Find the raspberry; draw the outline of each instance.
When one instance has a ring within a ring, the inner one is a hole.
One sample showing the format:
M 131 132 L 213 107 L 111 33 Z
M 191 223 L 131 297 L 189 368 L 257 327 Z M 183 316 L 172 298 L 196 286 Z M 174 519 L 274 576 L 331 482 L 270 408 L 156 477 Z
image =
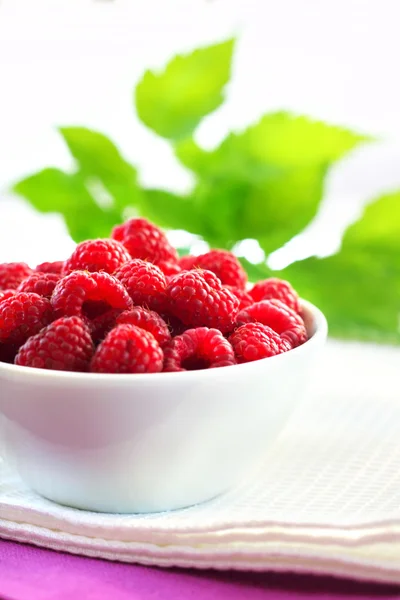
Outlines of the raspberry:
M 173 277 L 167 287 L 167 293 L 169 304 L 169 311 L 187 325 L 194 327 L 200 327 L 204 326 L 218 329 L 224 333 L 231 330 L 238 311 L 239 301 L 228 289 L 224 289 L 219 279 L 214 273 L 204 270 L 184 271 Z
M 118 316 L 116 320 L 117 324 L 130 324 L 141 328 L 151 333 L 154 337 L 161 347 L 171 340 L 171 335 L 168 327 L 166 323 L 158 313 L 146 309 L 142 307 L 138 306 L 129 311 L 125 311 Z
M 74 271 L 59 281 L 54 290 L 51 300 L 55 313 L 55 317 L 68 316 L 76 316 L 85 317 L 92 319 L 103 314 L 112 308 L 126 310 L 132 308 L 132 301 L 128 293 L 120 282 L 112 276 L 104 272 L 100 272 L 90 273 L 86 271 Z
M 0 263 L 0 290 L 5 290 L 14 289 L 18 288 L 19 284 L 25 279 L 33 272 L 31 268 L 25 263 L 19 263 L 16 262 L 12 263 Z
M 20 292 L 28 292 L 35 293 L 41 296 L 45 297 L 50 298 L 57 283 L 60 280 L 61 276 L 57 274 L 51 273 L 45 273 L 35 272 L 22 282 L 17 289 Z
M 12 344 L 18 346 L 24 343 L 30 336 L 34 335 L 51 322 L 53 316 L 52 312 L 52 308 L 49 300 L 33 293 L 19 292 L 0 303 L 0 343 Z
M 132 259 L 115 272 L 114 275 L 124 286 L 127 290 L 135 305 L 141 305 L 157 312 L 163 312 L 166 306 L 166 296 L 165 291 L 167 283 L 164 275 L 160 269 L 154 264 L 138 259 Z
M 254 302 L 253 298 L 251 297 L 249 293 L 244 290 L 241 289 L 233 286 L 225 285 L 225 288 L 230 290 L 232 294 L 236 296 L 239 300 L 239 311 L 253 304 Z
M 236 358 L 239 363 L 249 362 L 273 356 L 289 350 L 291 347 L 287 341 L 282 340 L 280 336 L 269 327 L 258 323 L 247 323 L 237 328 L 234 333 L 230 335 L 229 340 L 234 350 Z
M 196 257 L 194 259 L 190 268 L 198 268 L 208 270 L 216 274 L 223 284 L 233 286 L 244 290 L 247 280 L 247 275 L 237 258 L 231 252 L 223 250 L 211 250 L 211 251 Z M 190 264 L 191 261 L 186 261 Z
M 166 277 L 169 277 L 175 275 L 180 272 L 182 270 L 178 263 L 170 261 L 162 261 L 156 264 L 159 267 Z
M 277 299 L 283 302 L 297 313 L 300 313 L 299 299 L 298 295 L 289 282 L 275 278 L 269 278 L 255 284 L 249 292 L 255 302 L 271 299 Z
M 100 343 L 105 337 L 108 333 L 112 329 L 116 326 L 116 321 L 118 316 L 124 312 L 120 309 L 111 309 L 97 316 L 92 319 L 85 318 L 91 332 L 92 338 L 95 343 L 96 344 Z
M 219 330 L 202 327 L 194 329 L 190 329 L 170 341 L 164 350 L 164 371 L 169 372 L 204 369 L 228 366 L 236 364 L 235 355 L 232 347 Z
M 15 359 L 16 365 L 45 369 L 69 371 L 87 371 L 94 349 L 89 330 L 83 320 L 78 317 L 63 317 L 55 321 L 43 329 L 37 334 L 29 338 L 20 349 Z
M 137 258 L 149 261 L 155 264 L 166 261 L 177 262 L 178 258 L 176 250 L 171 246 L 162 230 L 145 219 L 141 218 L 132 218 L 125 223 L 114 228 L 111 235 L 112 238 L 120 242 L 126 247 L 132 258 Z
M 271 300 L 264 300 L 256 303 L 240 311 L 237 317 L 237 324 L 241 325 L 245 323 L 257 322 L 269 327 L 284 338 L 289 340 L 293 347 L 300 345 L 307 340 L 307 334 L 304 323 L 299 315 L 280 300 L 273 299 Z
M 118 241 L 107 239 L 99 239 L 95 240 L 89 240 L 78 244 L 72 255 L 64 264 L 63 273 L 67 274 L 75 270 L 85 270 L 91 272 L 104 271 L 111 274 L 131 258 L 125 247 Z
M 183 256 L 179 259 L 179 265 L 182 270 L 191 270 L 195 267 L 197 256 L 187 255 Z
M 123 324 L 117 326 L 107 335 L 105 339 L 98 347 L 91 362 L 91 371 L 99 373 L 150 373 L 161 372 L 163 365 L 163 352 L 153 335 L 147 331 L 133 325 L 127 324 Z
M 45 262 L 40 264 L 36 266 L 35 270 L 36 272 L 47 273 L 61 274 L 64 266 L 64 261 L 57 261 L 53 262 Z
M 3 290 L 5 291 L 0 291 L 0 302 L 9 298 L 15 295 L 16 294 L 16 290 Z

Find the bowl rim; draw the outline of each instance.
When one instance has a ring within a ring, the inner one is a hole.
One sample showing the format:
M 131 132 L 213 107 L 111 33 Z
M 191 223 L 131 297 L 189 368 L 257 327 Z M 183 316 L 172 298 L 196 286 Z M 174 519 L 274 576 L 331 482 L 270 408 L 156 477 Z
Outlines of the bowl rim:
M 300 303 L 303 311 L 311 317 L 313 332 L 308 340 L 303 344 L 287 352 L 255 361 L 229 366 L 231 367 L 188 371 L 132 374 L 91 373 L 49 370 L 6 363 L 0 361 L 0 381 L 2 375 L 21 376 L 21 381 L 31 379 L 48 381 L 53 380 L 80 383 L 90 383 L 97 382 L 118 384 L 123 382 L 138 383 L 146 383 L 164 380 L 170 383 L 174 380 L 179 381 L 194 379 L 199 377 L 206 378 L 214 378 L 225 377 L 234 368 L 236 373 L 242 372 L 243 376 L 261 368 L 267 363 L 287 360 L 289 356 L 293 357 L 303 354 L 319 343 L 324 341 L 328 332 L 328 324 L 325 316 L 320 309 L 310 302 L 300 298 Z

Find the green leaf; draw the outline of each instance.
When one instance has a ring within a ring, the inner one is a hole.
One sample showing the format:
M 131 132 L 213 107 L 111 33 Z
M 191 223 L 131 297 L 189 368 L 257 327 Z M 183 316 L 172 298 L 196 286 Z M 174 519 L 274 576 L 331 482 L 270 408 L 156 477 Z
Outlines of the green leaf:
M 249 262 L 246 258 L 242 257 L 237 257 L 246 271 L 250 282 L 254 283 L 261 280 L 269 278 L 274 276 L 274 272 L 264 263 L 260 263 L 256 264 Z
M 384 196 L 368 206 L 362 218 L 348 229 L 344 236 L 341 250 L 336 255 L 321 259 L 315 257 L 294 263 L 282 271 L 279 275 L 290 280 L 303 297 L 317 304 L 325 313 L 329 322 L 331 334 L 336 337 L 400 344 L 399 324 L 400 306 L 400 192 Z
M 29 201 L 32 206 L 42 213 L 61 213 L 64 218 L 71 236 L 77 242 L 90 238 L 103 237 L 108 236 L 113 225 L 119 221 L 119 213 L 112 209 L 106 210 L 100 208 L 86 187 L 85 181 L 80 174 L 69 175 L 58 169 L 47 168 L 17 183 L 13 188 L 16 193 Z
M 224 42 L 196 50 L 190 54 L 176 57 L 169 63 L 163 72 L 157 73 L 146 71 L 142 79 L 138 84 L 135 92 L 136 108 L 141 121 L 158 134 L 168 139 L 177 140 L 190 136 L 204 117 L 219 107 L 224 99 L 223 90 L 230 77 L 231 62 L 234 45 L 233 39 Z
M 59 130 L 76 162 L 79 173 L 87 179 L 87 183 L 100 194 L 104 190 L 109 197 L 109 202 L 119 209 L 132 205 L 137 205 L 140 200 L 140 191 L 137 181 L 137 170 L 123 158 L 117 148 L 109 138 L 98 132 L 82 127 L 63 127 Z
M 213 152 L 206 152 L 191 139 L 178 143 L 175 148 L 176 154 L 183 164 L 195 172 L 198 178 L 198 183 L 194 193 L 203 213 L 208 217 L 211 210 L 214 223 L 209 223 L 205 229 L 206 236 L 210 225 L 216 238 L 239 240 L 246 238 L 256 238 L 266 253 L 270 253 L 283 245 L 307 226 L 316 214 L 323 195 L 326 174 L 332 163 L 340 158 L 367 138 L 344 129 L 285 113 L 275 113 L 265 116 L 255 125 L 238 134 L 230 134 Z
M 169 229 L 181 229 L 189 231 L 193 233 L 198 233 L 199 227 L 199 216 L 192 202 L 186 197 L 180 196 L 171 192 L 154 189 L 147 189 L 143 191 L 143 197 L 141 207 L 142 214 L 160 226 Z

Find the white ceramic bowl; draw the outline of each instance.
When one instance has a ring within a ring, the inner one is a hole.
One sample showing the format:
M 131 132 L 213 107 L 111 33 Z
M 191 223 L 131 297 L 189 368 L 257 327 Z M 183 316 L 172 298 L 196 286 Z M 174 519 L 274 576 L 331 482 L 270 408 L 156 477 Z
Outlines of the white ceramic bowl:
M 89 510 L 115 513 L 164 511 L 189 506 L 213 498 L 235 485 L 257 462 L 268 445 L 281 430 L 287 418 L 298 403 L 326 338 L 327 324 L 322 312 L 305 301 L 303 307 L 310 340 L 300 347 L 281 355 L 237 366 L 199 371 L 136 375 L 103 375 L 45 371 L 0 363 L 0 409 L 2 416 L 1 439 L 8 459 L 12 459 L 22 479 L 34 490 L 43 496 L 62 504 Z

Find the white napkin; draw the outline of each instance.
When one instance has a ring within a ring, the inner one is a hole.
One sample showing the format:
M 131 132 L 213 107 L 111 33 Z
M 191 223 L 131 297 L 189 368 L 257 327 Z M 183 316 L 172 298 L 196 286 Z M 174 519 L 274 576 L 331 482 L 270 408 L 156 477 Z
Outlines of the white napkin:
M 151 565 L 223 569 L 284 570 L 342 575 L 360 579 L 400 583 L 400 381 L 399 376 L 400 350 L 363 345 L 330 342 L 308 396 L 297 408 L 286 428 L 270 449 L 259 472 L 237 489 L 215 500 L 189 509 L 163 514 L 130 516 L 97 514 L 61 507 L 30 492 L 4 462 L 0 462 L 0 537 L 84 555 Z

